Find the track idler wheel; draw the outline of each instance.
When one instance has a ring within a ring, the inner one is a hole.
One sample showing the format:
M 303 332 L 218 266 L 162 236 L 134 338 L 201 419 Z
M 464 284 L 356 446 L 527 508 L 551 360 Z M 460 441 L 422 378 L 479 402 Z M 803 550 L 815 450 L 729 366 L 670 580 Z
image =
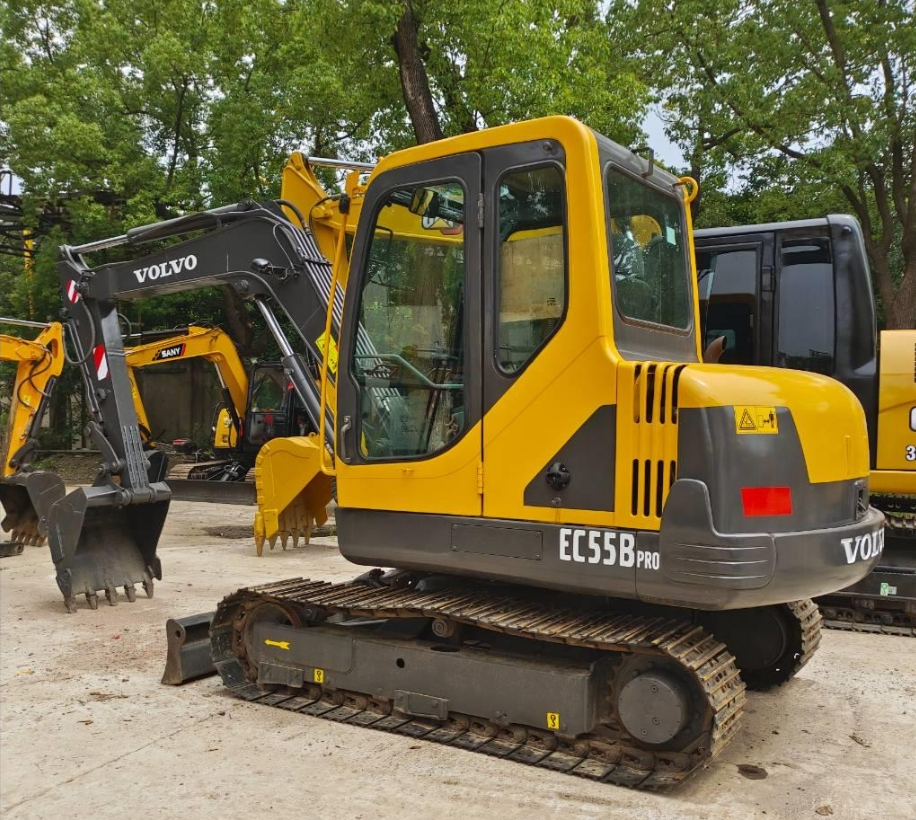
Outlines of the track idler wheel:
M 708 614 L 703 620 L 704 626 L 712 631 L 719 640 L 723 641 L 734 655 L 743 679 L 750 690 L 763 691 L 783 684 L 790 680 L 811 657 L 820 640 L 820 614 L 811 600 L 794 603 Z
M 303 620 L 299 613 L 291 606 L 270 602 L 260 602 L 242 614 L 236 630 L 236 637 L 241 643 L 244 648 L 243 656 L 245 660 L 246 670 L 246 675 L 250 681 L 257 681 L 258 673 L 257 667 L 249 662 L 248 658 L 257 657 L 257 652 L 254 645 L 254 628 L 256 624 L 266 623 L 299 627 L 303 625 Z

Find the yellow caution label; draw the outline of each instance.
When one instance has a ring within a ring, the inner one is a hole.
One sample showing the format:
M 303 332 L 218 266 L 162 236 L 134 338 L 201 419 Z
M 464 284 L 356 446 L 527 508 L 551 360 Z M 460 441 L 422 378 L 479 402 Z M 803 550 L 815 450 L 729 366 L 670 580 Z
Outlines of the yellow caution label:
M 734 406 L 735 418 L 735 428 L 737 434 L 778 434 L 778 423 L 775 406 Z
M 546 712 L 546 724 L 548 729 L 553 730 L 560 730 L 560 713 L 556 712 Z
M 265 645 L 275 647 L 283 650 L 290 651 L 290 645 L 289 641 L 277 641 L 269 639 L 264 640 Z
M 324 670 L 320 668 L 314 668 L 314 682 L 320 684 L 324 682 Z
M 329 372 L 336 374 L 338 366 L 338 347 L 332 335 L 330 341 L 330 351 L 328 354 L 328 368 Z M 316 345 L 324 357 L 325 354 L 325 346 L 327 334 L 323 333 L 316 341 Z

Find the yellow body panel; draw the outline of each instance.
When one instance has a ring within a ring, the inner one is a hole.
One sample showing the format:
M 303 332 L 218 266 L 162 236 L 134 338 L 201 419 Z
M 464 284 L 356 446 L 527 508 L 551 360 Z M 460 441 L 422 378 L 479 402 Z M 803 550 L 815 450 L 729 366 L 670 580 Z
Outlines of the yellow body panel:
M 233 449 L 237 446 L 238 440 L 236 428 L 233 424 L 228 411 L 224 407 L 219 411 L 214 431 L 214 436 L 212 444 L 213 448 L 217 450 L 226 449 Z
M 397 510 L 405 512 L 436 512 L 448 515 L 477 516 L 481 515 L 481 497 L 478 487 L 481 447 L 481 423 L 473 427 L 452 447 L 431 458 L 399 462 L 366 464 L 355 466 L 337 460 L 338 501 L 341 506 L 380 510 Z
M 868 435 L 864 413 L 855 395 L 845 386 L 830 378 L 810 373 L 775 368 L 743 366 L 734 368 L 715 364 L 690 365 L 680 383 L 680 403 L 682 407 L 705 407 L 747 405 L 782 407 L 790 408 L 799 436 L 807 467 L 809 482 L 816 483 L 860 478 L 869 475 Z
M 878 427 L 876 469 L 879 474 L 886 471 L 902 474 L 898 477 L 889 475 L 880 480 L 881 489 L 874 485 L 873 491 L 916 493 L 916 331 L 885 331 L 880 334 L 880 361 Z
M 599 526 L 610 526 L 616 522 L 614 513 L 523 505 L 524 491 L 531 479 L 542 471 L 545 464 L 576 432 L 600 406 L 617 404 L 617 394 L 612 353 L 601 339 L 588 339 L 582 328 L 568 318 L 559 331 L 484 419 L 484 516 L 561 523 L 574 522 Z M 563 396 L 562 407 L 558 406 L 558 396 Z
M 6 335 L 0 335 L 0 360 L 18 363 L 15 381 L 12 392 L 7 433 L 7 444 L 3 459 L 1 476 L 5 477 L 15 474 L 19 468 L 10 464 L 10 460 L 19 448 L 27 442 L 28 436 L 47 390 L 49 381 L 60 376 L 64 366 L 63 325 L 55 321 L 42 331 L 34 341 Z

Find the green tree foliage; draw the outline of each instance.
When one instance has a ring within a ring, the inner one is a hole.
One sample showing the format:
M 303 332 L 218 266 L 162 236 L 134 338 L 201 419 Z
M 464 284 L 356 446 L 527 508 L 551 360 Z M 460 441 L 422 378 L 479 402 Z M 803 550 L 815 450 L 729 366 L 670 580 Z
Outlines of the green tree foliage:
M 890 327 L 916 327 L 916 32 L 913 0 L 614 0 L 609 17 L 611 28 L 634 56 L 638 56 L 672 114 L 671 134 L 687 151 L 694 171 L 745 171 L 752 176 L 751 193 L 766 179 L 766 189 L 781 189 L 795 216 L 799 209 L 821 215 L 836 203 L 838 193 L 864 226 L 869 254 Z
M 637 139 L 647 92 L 608 38 L 595 0 L 507 0 L 499 5 L 480 0 L 457 3 L 436 0 L 168 0 L 7 0 L 2 10 L 0 137 L 0 166 L 10 166 L 21 181 L 28 223 L 43 236 L 33 277 L 24 277 L 20 260 L 0 260 L 2 311 L 35 318 L 55 317 L 59 308 L 53 248 L 61 241 L 75 243 L 122 233 L 126 228 L 249 196 L 276 196 L 283 164 L 291 150 L 369 160 L 414 142 L 416 131 L 402 93 L 403 62 L 396 46 L 400 22 L 410 11 L 415 55 L 425 71 L 430 112 L 441 134 L 447 135 L 548 113 L 571 113 L 625 143 Z M 240 306 L 223 294 L 199 292 L 121 306 L 130 322 L 158 328 L 194 320 L 226 321 Z M 50 234 L 38 216 L 50 201 L 66 215 Z M 258 353 L 244 320 L 229 329 L 248 352 Z

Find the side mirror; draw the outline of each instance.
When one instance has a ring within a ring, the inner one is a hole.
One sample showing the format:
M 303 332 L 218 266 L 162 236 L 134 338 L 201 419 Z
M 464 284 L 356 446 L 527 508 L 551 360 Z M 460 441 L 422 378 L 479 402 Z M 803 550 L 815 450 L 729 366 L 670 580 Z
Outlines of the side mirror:
M 414 191 L 409 208 L 410 212 L 419 216 L 435 215 L 437 208 L 433 207 L 437 196 L 437 192 L 428 188 L 419 188 Z

